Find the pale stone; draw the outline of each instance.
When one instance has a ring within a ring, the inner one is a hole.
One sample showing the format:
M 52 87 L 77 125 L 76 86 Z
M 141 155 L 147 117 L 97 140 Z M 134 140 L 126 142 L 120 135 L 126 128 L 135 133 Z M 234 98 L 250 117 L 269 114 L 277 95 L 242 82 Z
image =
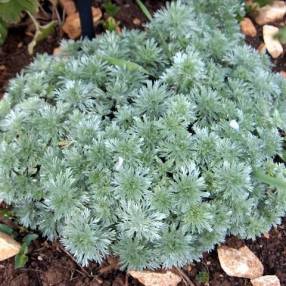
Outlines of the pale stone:
M 218 247 L 218 256 L 222 269 L 230 276 L 245 278 L 252 279 L 262 276 L 264 269 L 262 264 L 252 251 L 246 246 L 236 249 L 225 246 Z
M 268 233 L 264 233 L 263 236 L 267 239 L 271 238 L 270 237 L 270 234 L 267 232 Z M 282 73 L 282 72 L 281 71 L 281 73 Z M 285 77 L 285 76 L 284 75 L 284 77 Z
M 138 280 L 141 283 L 146 286 L 176 286 L 180 283 L 182 279 L 177 275 L 170 271 L 159 273 L 161 272 L 143 271 L 129 271 L 128 273 L 134 278 Z
M 256 23 L 260 25 L 262 25 L 275 22 L 283 19 L 283 18 L 286 13 L 286 3 L 283 1 L 274 1 L 271 5 L 267 5 L 260 8 L 259 9 L 255 18 Z
M 229 124 L 229 126 L 237 131 L 239 131 L 240 127 L 237 121 L 235 120 L 231 120 Z
M 246 36 L 255 37 L 257 35 L 257 31 L 256 28 L 251 20 L 252 19 L 246 18 L 245 18 L 240 22 L 240 26 L 242 33 L 246 35 Z
M 14 256 L 18 254 L 20 250 L 21 246 L 20 244 L 13 239 L 8 235 L 4 233 L 0 232 L 0 261 L 2 261 Z
M 81 30 L 79 13 L 73 13 L 75 14 L 68 15 L 62 28 L 65 33 L 70 37 L 68 38 L 74 39 L 78 38 L 81 34 Z M 102 16 L 102 12 L 101 9 L 92 7 L 92 11 L 93 21 L 94 24 L 100 20 Z
M 273 58 L 278 58 L 283 52 L 283 47 L 279 40 L 275 39 L 275 35 L 278 33 L 279 29 L 279 28 L 270 25 L 267 25 L 263 26 L 263 37 L 266 47 L 267 50 Z
M 281 71 L 280 73 L 282 77 L 286 78 L 286 72 L 285 71 Z
M 56 47 L 55 49 L 54 47 L 53 54 L 55 56 L 59 56 L 60 55 L 62 51 L 61 47 Z
M 124 161 L 125 160 L 121 157 L 119 157 L 118 160 L 115 165 L 114 169 L 117 171 L 118 171 L 122 168 Z
M 138 18 L 134 18 L 132 22 L 133 22 L 133 24 L 137 26 L 141 25 L 141 20 Z
M 277 276 L 273 275 L 268 275 L 253 279 L 252 278 L 251 282 L 253 286 L 280 286 L 280 282 Z

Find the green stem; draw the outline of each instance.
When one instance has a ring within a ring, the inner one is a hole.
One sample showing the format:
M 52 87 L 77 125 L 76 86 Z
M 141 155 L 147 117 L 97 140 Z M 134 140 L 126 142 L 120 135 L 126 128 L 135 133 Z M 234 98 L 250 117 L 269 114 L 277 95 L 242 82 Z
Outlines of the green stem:
M 147 8 L 141 0 L 136 0 L 137 3 L 141 10 L 147 18 L 150 22 L 152 20 L 152 16 L 148 9 Z
M 281 189 L 285 189 L 286 191 L 286 181 L 280 178 L 269 176 L 271 175 L 268 175 L 261 170 L 257 170 L 255 171 L 254 172 L 254 176 L 261 182 L 269 185 L 273 187 Z
M 40 25 L 39 24 L 33 15 L 28 11 L 25 12 L 28 14 L 32 21 L 37 31 L 40 29 Z

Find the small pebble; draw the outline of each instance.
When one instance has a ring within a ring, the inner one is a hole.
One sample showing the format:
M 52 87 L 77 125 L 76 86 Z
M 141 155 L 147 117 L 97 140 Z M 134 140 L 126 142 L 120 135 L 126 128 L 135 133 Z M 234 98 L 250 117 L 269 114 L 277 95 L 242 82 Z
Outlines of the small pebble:
M 117 172 L 118 171 L 122 168 L 124 160 L 122 157 L 119 157 L 117 163 L 116 163 L 114 168 Z
M 54 47 L 53 54 L 55 56 L 59 56 L 60 55 L 62 50 L 61 47 L 56 47 L 55 49 Z
M 255 286 L 281 286 L 279 278 L 275 275 L 265 275 L 267 276 L 262 276 L 258 278 L 254 279 L 251 280 L 252 285 Z
M 141 25 L 141 20 L 138 18 L 134 18 L 133 20 L 133 24 L 138 26 Z
M 268 24 L 269 23 L 273 23 L 282 20 L 286 13 L 286 3 L 283 1 L 273 1 L 274 2 L 270 5 L 266 5 L 260 8 L 257 12 L 255 18 L 256 23 L 260 25 Z M 268 1 L 271 2 L 273 2 L 272 1 Z
M 257 35 L 257 31 L 256 28 L 251 20 L 252 19 L 250 19 L 246 17 L 247 18 L 245 18 L 240 22 L 240 26 L 242 33 L 246 35 L 246 36 L 255 37 Z
M 233 248 L 226 246 L 220 246 L 217 250 L 219 261 L 222 269 L 224 270 L 226 274 L 230 276 L 243 278 L 252 279 L 259 277 L 263 274 L 264 269 L 263 265 L 257 256 L 246 246 L 244 246 L 238 249 Z
M 283 52 L 283 47 L 281 43 L 275 37 L 278 32 L 279 32 L 279 28 L 269 25 L 264 25 L 263 28 L 263 37 L 266 47 L 267 50 L 274 59 L 278 58 Z
M 269 233 L 264 233 L 264 237 L 267 239 L 271 238 L 270 237 Z
M 286 78 L 286 72 L 285 71 L 281 71 L 280 73 L 282 77 Z
M 192 271 L 193 267 L 190 265 L 187 266 L 187 271 L 190 272 Z
M 239 131 L 239 125 L 237 121 L 235 120 L 231 120 L 229 124 L 229 126 L 237 131 Z

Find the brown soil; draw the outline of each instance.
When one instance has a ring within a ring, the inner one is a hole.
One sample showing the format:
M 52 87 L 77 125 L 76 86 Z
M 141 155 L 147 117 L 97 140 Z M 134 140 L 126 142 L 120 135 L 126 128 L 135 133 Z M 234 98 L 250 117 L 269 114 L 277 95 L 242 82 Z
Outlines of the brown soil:
M 114 258 L 110 258 L 100 266 L 93 263 L 86 268 L 82 268 L 74 262 L 73 258 L 65 252 L 59 242 L 49 242 L 41 238 L 33 242 L 29 250 L 29 259 L 26 267 L 15 271 L 13 258 L 0 263 L 0 286 L 89 286 L 137 286 L 142 285 L 124 272 L 120 271 Z M 278 276 L 282 286 L 286 284 L 286 218 L 281 226 L 272 229 L 269 234 L 259 238 L 255 241 L 242 241 L 232 237 L 227 239 L 226 244 L 235 248 L 245 244 L 259 257 L 265 268 L 264 273 L 269 275 L 274 274 Z M 3 94 L 9 79 L 13 77 L 32 61 L 33 57 L 29 56 L 27 52 L 27 45 L 31 39 L 25 32 L 24 28 L 12 28 L 10 32 L 7 41 L 0 49 L 0 99 Z M 221 268 L 215 250 L 210 253 L 204 254 L 202 261 L 184 268 L 182 270 L 195 286 L 209 285 L 214 286 L 242 286 L 251 285 L 247 279 L 240 279 L 227 276 Z M 131 28 L 141 28 L 146 18 L 133 0 L 113 0 L 121 7 L 116 17 L 121 26 Z M 60 38 L 57 33 L 38 45 L 35 53 L 52 53 L 54 48 L 58 46 Z M 254 38 L 246 38 L 247 42 L 256 48 L 262 43 L 262 35 L 261 28 L 257 26 L 259 34 Z M 273 61 L 275 71 L 286 71 L 286 63 L 285 56 Z M 157 10 L 165 1 L 146 0 L 144 4 L 152 11 Z M 205 279 L 205 283 L 200 283 L 198 279 L 199 273 L 208 274 L 209 279 Z M 190 285 L 185 281 L 180 285 Z M 100 1 L 95 0 L 95 4 L 99 5 Z M 100 32 L 99 26 L 96 32 Z
M 226 245 L 236 248 L 246 245 L 256 254 L 264 266 L 264 275 L 277 275 L 280 280 L 282 286 L 286 284 L 286 219 L 284 219 L 282 225 L 276 228 L 274 228 L 268 233 L 254 241 L 241 241 L 234 237 L 231 237 L 226 240 Z M 227 276 L 222 270 L 218 260 L 216 251 L 214 251 L 209 254 L 205 254 L 202 262 L 197 264 L 195 268 L 201 271 L 203 270 L 208 272 L 210 276 L 209 285 L 212 286 L 233 286 L 252 285 L 247 279 L 241 279 Z
M 135 0 L 116 0 L 113 2 L 118 3 L 116 4 L 120 6 L 120 9 L 117 15 L 116 14 L 116 19 L 120 22 L 123 27 L 132 28 L 138 28 L 138 29 L 142 28 L 142 24 L 143 24 L 147 21 L 146 17 L 138 7 Z M 166 0 L 160 0 L 156 1 L 152 0 L 145 0 L 144 3 L 149 11 L 155 11 L 161 8 Z
M 36 240 L 29 249 L 29 261 L 25 267 L 19 270 L 15 270 L 13 258 L 3 262 L 0 265 L 0 286 L 50 286 L 54 285 L 69 286 L 111 286 L 140 285 L 140 284 L 128 277 L 126 273 L 120 271 L 112 266 L 114 262 L 111 258 L 99 268 L 97 264 L 92 264 L 87 268 L 80 268 L 73 260 L 70 256 L 65 253 L 58 242 L 51 242 Z
M 49 242 L 43 239 L 39 239 L 33 242 L 29 250 L 29 259 L 27 264 L 24 269 L 14 270 L 14 259 L 12 258 L 0 263 L 0 285 L 3 286 L 75 286 L 139 286 L 141 284 L 124 272 L 119 270 L 116 259 L 111 257 L 104 263 L 100 266 L 95 263 L 91 263 L 89 267 L 83 268 L 76 264 L 70 255 L 67 254 L 58 242 Z M 259 257 L 264 266 L 264 275 L 277 275 L 281 282 L 281 286 L 286 285 L 286 218 L 281 226 L 272 229 L 269 233 L 254 241 L 241 241 L 234 237 L 229 237 L 226 241 L 226 245 L 237 248 L 246 245 Z M 215 250 L 208 254 L 205 253 L 201 262 L 186 267 L 182 270 L 196 286 L 210 285 L 211 286 L 251 286 L 249 280 L 232 277 L 225 274 L 221 268 L 218 260 L 216 251 Z M 203 284 L 198 281 L 198 273 L 208 273 L 209 277 L 208 283 Z M 189 285 L 182 282 L 179 286 Z
M 26 66 L 32 61 L 33 57 L 28 54 L 27 48 L 27 44 L 31 41 L 31 37 L 27 36 L 23 27 L 16 28 L 10 29 L 7 39 L 3 46 L 0 46 L 0 98 L 2 97 L 9 79 L 14 77 L 18 73 Z M 54 48 L 54 47 L 58 46 L 59 38 L 56 34 L 49 36 L 45 41 L 42 42 L 36 47 L 35 54 L 40 53 L 52 53 Z

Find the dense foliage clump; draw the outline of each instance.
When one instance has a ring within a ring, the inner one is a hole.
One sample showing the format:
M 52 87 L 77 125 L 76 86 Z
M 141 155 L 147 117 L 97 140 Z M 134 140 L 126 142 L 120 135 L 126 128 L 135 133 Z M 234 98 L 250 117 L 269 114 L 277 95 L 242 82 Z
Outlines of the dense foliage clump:
M 286 83 L 281 76 L 271 72 L 269 60 L 243 44 L 236 19 L 242 11 L 236 0 L 190 0 L 182 2 L 172 2 L 167 8 L 157 12 L 145 31 L 125 31 L 121 34 L 107 33 L 91 41 L 63 42 L 61 56 L 40 56 L 21 74 L 11 82 L 0 108 L 1 114 L 0 196 L 7 204 L 12 204 L 23 225 L 40 230 L 49 239 L 58 238 L 83 266 L 93 260 L 100 262 L 109 254 L 119 255 L 122 267 L 136 269 L 181 266 L 200 257 L 203 252 L 211 249 L 230 233 L 245 238 L 254 238 L 278 223 L 286 208 L 285 168 L 283 164 L 283 140 L 286 120 Z

